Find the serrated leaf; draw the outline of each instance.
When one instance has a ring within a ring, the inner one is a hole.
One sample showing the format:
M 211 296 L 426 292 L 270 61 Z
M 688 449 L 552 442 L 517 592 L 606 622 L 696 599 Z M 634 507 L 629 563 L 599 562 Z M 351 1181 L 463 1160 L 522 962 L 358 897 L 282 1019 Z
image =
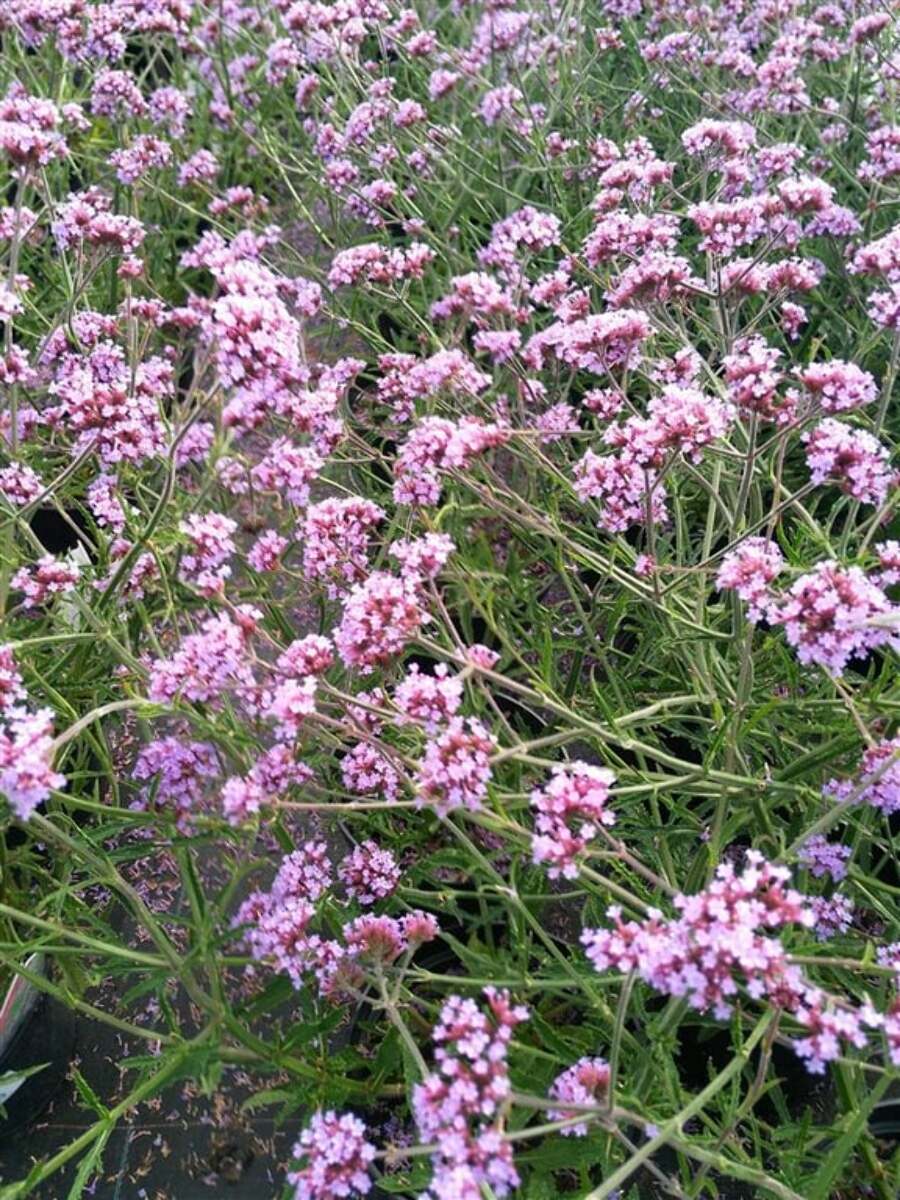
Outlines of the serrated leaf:
M 71 1076 L 77 1092 L 86 1105 L 94 1111 L 100 1118 L 108 1118 L 109 1110 L 102 1102 L 86 1079 L 77 1068 L 73 1066 Z
M 66 1200 L 81 1200 L 85 1193 L 85 1189 L 92 1176 L 99 1173 L 102 1169 L 102 1154 L 115 1126 L 111 1125 L 101 1133 L 94 1144 L 80 1162 Z

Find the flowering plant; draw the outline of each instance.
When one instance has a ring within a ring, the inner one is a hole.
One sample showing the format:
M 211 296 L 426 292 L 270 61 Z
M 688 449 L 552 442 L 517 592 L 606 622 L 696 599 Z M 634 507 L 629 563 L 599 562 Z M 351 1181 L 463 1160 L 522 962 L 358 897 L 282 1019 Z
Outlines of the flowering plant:
M 0 8 L 0 398 L 0 886 L 0 964 L 126 1039 L 128 1091 L 86 1130 L 0 1193 L 17 1200 L 67 1169 L 69 1196 L 91 1195 L 113 1125 L 177 1080 L 251 1079 L 251 1103 L 302 1123 L 277 1187 L 303 1200 L 385 1193 L 457 1200 L 511 1196 L 896 1196 L 900 1153 L 869 1120 L 900 1077 L 900 915 L 894 838 L 900 801 L 900 585 L 895 384 L 900 358 L 900 64 L 892 5 L 606 0 L 601 5 L 485 0 L 403 6 L 390 0 L 10 0 Z M 27 968 L 36 949 L 53 965 L 46 977 Z

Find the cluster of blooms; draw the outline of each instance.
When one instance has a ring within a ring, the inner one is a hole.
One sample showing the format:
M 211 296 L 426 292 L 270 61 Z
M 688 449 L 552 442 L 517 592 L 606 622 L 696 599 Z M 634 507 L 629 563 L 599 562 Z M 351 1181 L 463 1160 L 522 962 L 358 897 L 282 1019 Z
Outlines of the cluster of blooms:
M 43 415 L 50 423 L 75 435 L 73 452 L 96 451 L 104 465 L 113 466 L 123 462 L 138 464 L 161 453 L 166 446 L 166 435 L 160 409 L 173 394 L 173 370 L 171 362 L 157 356 L 148 356 L 132 370 L 124 349 L 109 339 L 115 324 L 97 314 L 84 313 L 80 322 L 73 321 L 74 331 L 85 347 L 85 353 L 74 352 L 67 344 L 64 335 L 49 341 L 44 357 L 54 363 L 54 379 L 49 389 L 59 402 Z
M 855 906 L 853 901 L 840 894 L 836 894 L 830 898 L 816 897 L 810 903 L 814 921 L 814 929 L 817 940 L 824 941 L 848 931 L 852 923 Z
M 11 647 L 3 644 L 0 648 L 0 793 L 19 820 L 27 820 L 34 810 L 49 797 L 51 790 L 63 788 L 66 779 L 53 768 L 54 746 L 52 736 L 53 714 L 47 709 L 30 710 L 26 707 L 27 693 Z
M 143 810 L 153 803 L 162 811 L 170 811 L 174 814 L 177 827 L 183 832 L 189 831 L 194 818 L 205 797 L 210 781 L 218 776 L 220 767 L 214 747 L 208 743 L 187 741 L 182 737 L 172 735 L 152 741 L 142 748 L 133 767 L 133 777 L 139 781 L 150 783 L 132 807 Z
M 235 925 L 246 926 L 243 936 L 254 959 L 273 963 L 276 969 L 287 974 L 298 989 L 307 973 L 313 975 L 323 996 L 337 1000 L 362 981 L 365 964 L 389 964 L 405 953 L 412 954 L 418 946 L 435 938 L 440 930 L 434 917 L 415 909 L 398 919 L 368 914 L 352 919 L 343 925 L 340 939 L 325 939 L 310 929 L 316 919 L 316 903 L 332 888 L 333 876 L 325 843 L 310 841 L 284 858 L 268 891 L 251 892 L 236 914 Z M 338 871 L 348 897 L 368 906 L 390 896 L 399 882 L 399 869 L 392 855 L 370 841 L 359 846 Z
M 799 859 L 810 871 L 812 875 L 819 878 L 829 876 L 837 883 L 847 875 L 847 865 L 852 853 L 852 847 L 839 843 L 830 842 L 823 835 L 814 835 L 805 842 L 799 853 Z
M 581 1106 L 599 1103 L 607 1098 L 611 1075 L 608 1063 L 599 1057 L 583 1057 L 556 1078 L 550 1088 L 549 1096 L 563 1104 L 567 1102 Z M 583 1120 L 561 1130 L 563 1136 L 585 1137 L 588 1132 L 588 1125 Z M 548 1109 L 548 1117 L 554 1121 L 571 1120 L 578 1113 L 561 1107 Z
M 345 788 L 350 792 L 365 795 L 378 795 L 390 804 L 398 798 L 401 788 L 401 777 L 385 753 L 368 741 L 358 743 L 341 759 L 341 775 Z
M 172 159 L 173 150 L 169 142 L 151 135 L 138 135 L 130 145 L 112 153 L 109 159 L 110 165 L 114 167 L 117 179 L 124 184 L 133 184 L 137 182 L 150 171 L 168 166 Z
M 472 811 L 480 811 L 486 798 L 491 774 L 490 759 L 496 748 L 495 740 L 479 720 L 453 717 L 441 733 L 429 739 L 414 782 L 417 802 L 433 806 L 441 816 L 461 807 Z
M 17 707 L 18 703 L 25 700 L 26 692 L 23 679 L 16 663 L 12 648 L 7 645 L 0 645 L 0 715 L 7 715 Z
M 827 413 L 834 413 L 851 411 L 872 403 L 877 398 L 878 390 L 872 374 L 854 364 L 833 358 L 829 363 L 813 364 L 796 372 L 797 376 L 811 399 Z
M 574 480 L 575 491 L 581 500 L 593 499 L 598 501 L 601 509 L 598 519 L 599 527 L 609 533 L 620 533 L 633 524 L 644 524 L 648 519 L 658 525 L 664 525 L 668 519 L 665 487 L 659 480 L 659 472 L 640 463 L 626 454 L 614 455 L 598 455 L 590 449 L 576 465 Z
M 484 1014 L 473 1000 L 451 996 L 442 1007 L 439 1021 L 434 1031 L 436 1070 L 413 1088 L 412 1109 L 422 1141 L 438 1145 L 433 1157 L 433 1177 L 427 1195 L 435 1200 L 450 1200 L 456 1196 L 479 1195 L 483 1183 L 501 1198 L 519 1185 L 510 1143 L 502 1138 L 498 1125 L 499 1112 L 511 1091 L 506 1059 L 509 1042 L 517 1025 L 528 1018 L 528 1009 L 511 1005 L 508 993 L 487 987 L 484 993 L 491 1015 Z
M 371 1189 L 370 1168 L 376 1153 L 374 1145 L 366 1140 L 366 1124 L 351 1114 L 338 1115 L 333 1111 L 315 1113 L 293 1148 L 293 1158 L 305 1161 L 306 1165 L 289 1171 L 286 1178 L 295 1188 L 295 1200 L 331 1200 L 335 1197 L 347 1197 L 354 1194 L 366 1195 Z
M 387 898 L 394 892 L 400 881 L 400 870 L 392 853 L 379 847 L 373 840 L 367 840 L 355 848 L 342 862 L 339 869 L 339 875 L 348 895 L 358 900 L 361 904 L 370 905 Z
M 279 683 L 265 706 L 265 715 L 276 722 L 276 731 L 279 738 L 288 741 L 296 736 L 305 720 L 316 711 L 317 679 L 311 675 L 300 679 L 288 678 Z
M 889 452 L 873 435 L 862 429 L 855 429 L 839 421 L 827 419 L 803 436 L 812 482 L 818 485 L 828 480 L 837 483 L 841 490 L 862 503 L 883 504 L 894 475 L 889 468 Z
M 623 458 L 644 467 L 661 467 L 669 455 L 678 453 L 695 462 L 700 462 L 703 448 L 724 435 L 729 428 L 732 413 L 727 405 L 693 387 L 669 384 L 649 402 L 647 418 L 631 418 L 620 426 L 611 426 L 606 435 L 607 442 L 621 450 Z
M 824 785 L 823 794 L 826 798 L 845 803 L 852 800 L 860 804 L 867 804 L 888 815 L 900 811 L 900 737 L 894 737 L 867 749 L 863 755 L 856 779 L 832 779 Z
M 717 576 L 717 585 L 720 589 L 733 590 L 748 604 L 748 614 L 753 622 L 765 618 L 770 624 L 783 626 L 789 643 L 794 646 L 801 662 L 820 665 L 834 675 L 841 675 L 851 658 L 864 656 L 879 646 L 900 644 L 890 625 L 895 607 L 879 586 L 858 566 L 843 568 L 833 561 L 821 562 L 810 572 L 797 579 L 784 594 L 776 595 L 769 586 L 785 565 L 778 545 L 760 537 L 748 538 L 735 550 L 725 555 Z
M 208 513 L 203 515 L 193 515 L 181 523 L 180 530 L 189 542 L 188 552 L 183 555 L 181 561 L 181 578 L 195 586 L 204 596 L 212 596 L 221 591 L 231 571 L 228 561 L 236 551 L 233 536 L 238 526 L 234 520 L 219 513 Z
M 83 246 L 105 247 L 122 254 L 134 254 L 144 240 L 145 230 L 141 222 L 135 218 L 112 212 L 112 201 L 109 197 L 95 188 L 88 191 L 70 195 L 66 201 L 57 205 L 51 230 L 59 248 L 64 251 Z
M 261 461 L 252 469 L 251 476 L 255 487 L 260 490 L 278 492 L 291 504 L 301 508 L 308 503 L 310 486 L 317 477 L 323 465 L 321 457 L 310 447 L 296 446 L 289 438 L 278 438 L 268 449 Z
M 16 167 L 44 167 L 55 159 L 64 157 L 68 152 L 66 141 L 61 131 L 62 113 L 51 101 L 28 94 L 21 85 L 14 85 L 0 102 L 0 149 Z
M 454 549 L 453 540 L 446 534 L 428 533 L 419 538 L 394 541 L 389 547 L 389 555 L 399 563 L 402 576 L 414 582 L 423 583 L 428 580 L 434 580 L 446 564 Z
M 531 369 L 540 370 L 551 352 L 562 362 L 573 368 L 601 375 L 610 370 L 635 365 L 640 348 L 652 332 L 651 322 L 645 313 L 635 309 L 622 308 L 615 311 L 599 314 L 592 314 L 582 319 L 555 323 L 531 338 L 523 353 L 523 359 Z
M 464 418 L 457 423 L 438 417 L 427 417 L 416 425 L 395 459 L 394 468 L 396 479 L 393 492 L 395 503 L 420 506 L 438 504 L 441 494 L 441 473 L 453 470 L 465 470 L 478 455 L 493 447 L 502 445 L 509 439 L 509 431 L 496 424 L 486 424 L 475 418 Z
M 748 616 L 752 622 L 761 620 L 773 596 L 769 585 L 783 570 L 784 562 L 781 551 L 777 544 L 761 537 L 752 537 L 746 539 L 737 549 L 725 555 L 716 578 L 716 586 L 721 590 L 733 590 L 748 606 Z
M 691 896 L 677 896 L 673 902 L 681 915 L 675 920 L 665 920 L 660 912 L 652 912 L 644 923 L 622 922 L 619 908 L 609 910 L 616 928 L 586 930 L 582 940 L 596 969 L 636 970 L 655 987 L 672 995 L 683 995 L 700 1012 L 711 1008 L 720 1018 L 729 1015 L 732 997 L 738 992 L 738 975 L 744 975 L 754 994 L 772 993 L 781 987 L 788 969 L 781 943 L 758 932 L 794 924 L 811 924 L 811 918 L 802 896 L 784 886 L 790 876 L 787 869 L 770 865 L 757 852 L 750 852 L 746 869 L 738 874 L 731 864 L 721 864 L 709 889 Z
M 606 806 L 609 799 L 609 790 L 615 779 L 613 771 L 586 763 L 576 762 L 555 767 L 551 781 L 532 793 L 531 804 L 536 813 L 532 852 L 533 862 L 547 864 L 549 878 L 576 878 L 578 873 L 578 859 L 598 832 L 598 827 L 612 825 L 616 817 Z
M 463 685 L 460 677 L 450 675 L 446 664 L 438 664 L 432 675 L 423 674 L 417 664 L 413 663 L 409 668 L 404 678 L 394 689 L 392 698 L 401 715 L 399 721 L 412 721 L 422 724 L 428 733 L 435 733 L 439 726 L 448 722 L 456 715 L 462 699 Z
M 881 569 L 875 573 L 874 577 L 877 583 L 884 588 L 892 586 L 900 581 L 900 543 L 895 540 L 875 544 L 874 548 L 878 558 Z
M 199 632 L 188 635 L 171 657 L 158 659 L 151 664 L 148 696 L 152 701 L 169 703 L 177 696 L 203 703 L 220 703 L 226 693 L 252 687 L 254 680 L 248 653 L 249 639 L 255 628 L 257 613 L 246 608 L 237 611 L 238 621 L 226 613 L 205 618 Z
M 31 468 L 24 464 L 16 463 L 0 470 L 0 492 L 11 505 L 18 508 L 27 505 L 39 497 L 44 490 L 44 486 L 39 477 Z
M 895 607 L 859 567 L 842 567 L 833 561 L 825 561 L 795 581 L 784 596 L 769 607 L 768 618 L 771 623 L 783 625 L 788 642 L 796 649 L 800 662 L 816 664 L 839 676 L 853 657 L 863 657 L 878 646 L 900 647 L 900 642 L 888 623 L 879 624 L 879 619 L 892 615 Z
M 247 563 L 256 571 L 262 573 L 275 571 L 280 566 L 282 557 L 289 544 L 288 539 L 273 529 L 268 529 L 261 534 L 247 553 Z
M 310 506 L 298 531 L 298 537 L 303 545 L 303 568 L 305 577 L 309 580 L 323 579 L 329 581 L 329 592 L 333 596 L 350 585 L 364 582 L 368 574 L 368 558 L 370 537 L 376 526 L 386 518 L 383 510 L 373 503 L 360 497 L 351 496 L 340 498 L 330 498 Z
M 719 866 L 713 883 L 702 892 L 673 899 L 680 916 L 668 920 L 653 910 L 644 922 L 623 921 L 619 908 L 609 909 L 613 929 L 586 929 L 581 939 L 596 970 L 634 972 L 659 991 L 684 998 L 698 1011 L 712 1010 L 719 1018 L 727 1017 L 742 981 L 749 995 L 787 1009 L 810 1034 L 793 1044 L 810 1071 L 818 1073 L 840 1053 L 840 1038 L 858 1046 L 866 1042 L 861 1025 L 878 1023 L 879 1018 L 867 1010 L 859 1013 L 845 1005 L 835 1006 L 792 965 L 780 940 L 769 933 L 792 925 L 814 927 L 817 915 L 800 894 L 786 887 L 789 870 L 769 864 L 758 853 L 750 851 L 745 869 L 738 874 L 730 863 Z
M 406 279 L 421 278 L 425 269 L 434 259 L 433 250 L 421 243 L 412 243 L 407 250 L 396 249 L 388 250 L 376 243 L 367 243 L 339 252 L 333 259 L 328 276 L 328 282 L 331 289 L 363 283 L 374 284 L 390 284 Z
M 313 776 L 311 769 L 304 764 L 295 760 L 291 748 L 281 742 L 277 742 L 257 759 L 248 775 L 244 777 L 229 777 L 222 786 L 219 798 L 223 816 L 231 824 L 239 827 L 258 814 L 263 806 L 280 798 L 292 787 L 299 786 L 309 781 Z
M 77 563 L 60 560 L 48 554 L 42 556 L 33 566 L 20 568 L 12 577 L 11 586 L 23 593 L 22 602 L 26 608 L 36 608 L 48 602 L 52 597 L 72 591 L 78 583 L 80 572 Z
M 344 664 L 366 674 L 397 656 L 429 618 L 422 604 L 420 590 L 406 578 L 396 577 L 384 571 L 375 571 L 350 591 L 345 600 L 342 618 L 334 633 L 335 645 Z
M 631 524 L 666 523 L 668 516 L 665 505 L 666 493 L 659 474 L 679 454 L 697 464 L 705 448 L 728 433 L 735 413 L 732 406 L 694 386 L 699 364 L 694 354 L 680 354 L 669 367 L 658 373 L 664 385 L 648 404 L 646 417 L 633 416 L 620 425 L 609 426 L 603 439 L 619 453 L 602 456 L 589 449 L 575 467 L 574 489 L 582 500 L 593 499 L 600 501 L 599 527 L 611 533 L 621 532 Z M 592 391 L 589 406 L 605 415 L 614 415 L 622 405 L 614 392 L 608 397 Z

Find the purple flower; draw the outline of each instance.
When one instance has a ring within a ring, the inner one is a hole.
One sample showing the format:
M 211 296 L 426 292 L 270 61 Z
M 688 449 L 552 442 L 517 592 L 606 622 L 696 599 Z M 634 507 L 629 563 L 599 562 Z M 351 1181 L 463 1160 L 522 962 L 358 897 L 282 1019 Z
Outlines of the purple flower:
M 583 1057 L 557 1076 L 550 1088 L 549 1095 L 555 1100 L 582 1105 L 597 1103 L 606 1096 L 610 1081 L 610 1068 L 603 1058 Z M 575 1116 L 578 1112 L 561 1108 L 548 1108 L 547 1114 L 551 1121 L 562 1121 Z M 580 1122 L 560 1131 L 563 1136 L 585 1137 L 588 1132 L 587 1122 Z
M 811 572 L 797 579 L 785 596 L 770 605 L 768 612 L 769 622 L 784 626 L 788 642 L 795 647 L 800 662 L 822 666 L 834 675 L 840 675 L 853 656 L 863 657 L 878 646 L 896 643 L 896 635 L 890 628 L 877 624 L 878 618 L 893 616 L 894 608 L 885 595 L 857 566 L 845 568 L 832 561 L 820 562 Z
M 350 1113 L 339 1116 L 334 1111 L 316 1113 L 294 1147 L 294 1157 L 305 1162 L 303 1168 L 288 1171 L 287 1180 L 295 1186 L 295 1200 L 337 1200 L 355 1195 L 366 1195 L 371 1189 L 370 1168 L 375 1155 L 375 1147 L 366 1138 L 366 1125 Z
M 391 895 L 395 890 L 400 880 L 400 869 L 392 853 L 379 847 L 373 840 L 367 840 L 358 846 L 344 859 L 339 868 L 339 876 L 348 894 L 364 905 L 370 905 Z
M 576 762 L 555 767 L 550 782 L 543 787 L 532 792 L 531 803 L 536 812 L 535 833 L 532 842 L 532 856 L 535 863 L 547 864 L 549 878 L 576 878 L 578 873 L 578 858 L 597 834 L 599 826 L 613 825 L 616 816 L 606 807 L 609 797 L 609 790 L 615 778 L 613 771 L 585 763 Z
M 443 816 L 459 806 L 475 812 L 483 806 L 491 773 L 490 758 L 496 747 L 495 741 L 478 719 L 453 718 L 444 732 L 428 741 L 415 781 L 416 795 L 419 803 L 432 805 Z
M 830 842 L 822 835 L 815 835 L 807 840 L 801 848 L 797 858 L 811 871 L 812 875 L 818 878 L 829 876 L 837 883 L 847 875 L 847 864 L 852 854 L 852 848 L 843 844 Z

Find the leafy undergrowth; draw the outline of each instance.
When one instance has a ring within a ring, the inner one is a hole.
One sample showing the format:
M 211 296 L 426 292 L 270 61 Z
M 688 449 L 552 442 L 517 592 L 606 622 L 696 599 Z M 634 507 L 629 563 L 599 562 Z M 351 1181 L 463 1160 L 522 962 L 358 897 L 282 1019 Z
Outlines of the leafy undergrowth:
M 244 1108 L 306 1121 L 280 1189 L 303 1200 L 387 1193 L 455 1200 L 502 1197 L 894 1197 L 900 1187 L 897 813 L 900 809 L 896 377 L 900 356 L 900 64 L 892 4 L 469 2 L 158 0 L 10 0 L 0 7 L 0 333 L 0 604 L 0 789 L 3 811 L 0 965 L 145 1047 L 124 1063 L 130 1090 L 108 1105 L 82 1080 L 97 1123 L 0 1193 L 16 1200 L 78 1162 L 69 1196 L 92 1194 L 115 1123 L 180 1079 L 211 1089 L 237 1067 L 257 1088 Z

